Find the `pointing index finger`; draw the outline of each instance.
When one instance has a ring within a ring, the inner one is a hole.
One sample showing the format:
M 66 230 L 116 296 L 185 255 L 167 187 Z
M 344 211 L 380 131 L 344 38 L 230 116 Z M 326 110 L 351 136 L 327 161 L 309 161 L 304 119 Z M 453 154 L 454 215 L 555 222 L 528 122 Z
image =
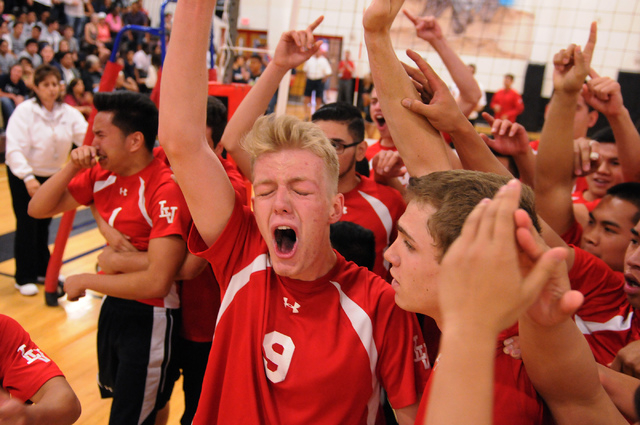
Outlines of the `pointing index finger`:
M 591 23 L 589 38 L 584 48 L 584 53 L 590 56 L 591 56 L 595 48 L 596 43 L 597 39 L 597 22 L 595 21 Z
M 323 21 L 324 17 L 322 14 L 321 16 L 316 19 L 313 23 L 309 25 L 308 30 L 313 31 L 319 26 L 322 21 Z
M 417 24 L 418 18 L 405 9 L 402 10 L 405 15 L 414 25 Z
M 590 68 L 589 75 L 592 79 L 597 78 L 601 77 L 600 76 L 593 68 Z

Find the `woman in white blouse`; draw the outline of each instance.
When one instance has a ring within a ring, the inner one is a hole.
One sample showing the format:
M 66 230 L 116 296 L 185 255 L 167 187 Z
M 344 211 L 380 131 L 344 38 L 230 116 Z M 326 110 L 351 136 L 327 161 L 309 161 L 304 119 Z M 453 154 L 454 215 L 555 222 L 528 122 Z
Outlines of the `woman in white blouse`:
M 18 105 L 8 122 L 6 134 L 6 161 L 8 178 L 16 221 L 15 243 L 16 287 L 22 295 L 35 295 L 39 291 L 35 284 L 44 280 L 49 259 L 48 240 L 48 230 L 51 219 L 35 219 L 28 216 L 27 211 L 29 200 L 47 178 L 59 171 L 67 159 L 73 144 L 81 145 L 87 129 L 87 122 L 78 110 L 60 101 L 60 74 L 57 68 L 47 65 L 42 65 L 36 69 L 34 75 L 35 97 Z

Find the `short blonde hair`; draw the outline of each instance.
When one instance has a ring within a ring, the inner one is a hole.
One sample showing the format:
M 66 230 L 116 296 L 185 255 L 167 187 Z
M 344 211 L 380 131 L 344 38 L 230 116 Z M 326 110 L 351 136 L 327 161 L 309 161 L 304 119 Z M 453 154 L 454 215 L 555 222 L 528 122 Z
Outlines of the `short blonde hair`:
M 242 148 L 250 155 L 252 172 L 257 158 L 266 153 L 274 153 L 288 149 L 300 149 L 309 151 L 323 160 L 328 178 L 330 194 L 333 195 L 337 193 L 339 174 L 339 165 L 336 151 L 321 129 L 311 122 L 306 122 L 289 115 L 277 117 L 272 114 L 258 119 L 251 130 L 242 141 Z

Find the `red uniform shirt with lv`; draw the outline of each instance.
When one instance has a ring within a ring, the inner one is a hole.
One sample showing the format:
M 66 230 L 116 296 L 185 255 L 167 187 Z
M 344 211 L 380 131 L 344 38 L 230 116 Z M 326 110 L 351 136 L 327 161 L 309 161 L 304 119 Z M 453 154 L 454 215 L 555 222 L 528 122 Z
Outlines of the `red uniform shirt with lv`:
M 272 269 L 267 248 L 251 211 L 236 201 L 233 213 L 224 231 L 211 247 L 207 247 L 193 226 L 189 239 L 189 249 L 210 262 L 221 288 L 222 300 L 198 410 L 193 424 L 236 423 L 284 424 L 379 424 L 380 388 L 384 386 L 393 407 L 400 408 L 416 403 L 424 385 L 429 366 L 420 330 L 414 315 L 401 310 L 394 304 L 394 290 L 384 281 L 367 270 L 345 261 L 338 253 L 336 264 L 330 272 L 315 281 L 300 281 L 279 276 Z

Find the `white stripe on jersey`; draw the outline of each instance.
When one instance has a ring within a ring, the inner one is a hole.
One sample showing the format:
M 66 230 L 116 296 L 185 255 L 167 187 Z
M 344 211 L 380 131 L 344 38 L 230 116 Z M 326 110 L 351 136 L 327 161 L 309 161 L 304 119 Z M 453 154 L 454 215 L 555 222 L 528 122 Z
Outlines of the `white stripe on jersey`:
M 369 316 L 359 305 L 352 300 L 342 291 L 339 282 L 330 281 L 336 288 L 340 296 L 340 303 L 345 313 L 368 354 L 372 379 L 372 386 L 373 390 L 372 395 L 368 403 L 368 416 L 367 423 L 373 425 L 375 422 L 380 402 L 380 384 L 377 379 L 376 370 L 378 355 L 373 336 L 373 325 Z
M 393 220 L 391 216 L 390 212 L 386 205 L 378 199 L 361 191 L 357 191 L 371 206 L 382 223 L 385 229 L 387 237 L 386 240 L 386 244 L 389 245 L 390 238 L 393 225 Z
M 232 277 L 220 305 L 219 311 L 216 322 L 216 326 L 222 316 L 233 300 L 235 296 L 250 280 L 252 273 L 265 270 L 269 267 L 271 267 L 270 259 L 266 253 L 264 253 L 255 258 L 252 263 L 251 263 Z
M 115 175 L 111 175 L 106 179 L 108 180 L 100 181 L 96 181 L 94 182 L 93 193 L 95 193 L 115 183 L 116 181 L 116 177 Z
M 141 213 L 147 222 L 149 226 L 153 227 L 153 223 L 147 212 L 146 208 L 145 199 L 145 182 L 140 176 L 140 182 L 138 205 Z
M 626 318 L 619 315 L 612 318 L 605 323 L 585 321 L 575 314 L 575 321 L 578 327 L 583 334 L 589 335 L 594 332 L 603 331 L 625 331 L 630 329 L 633 316 L 633 311 L 631 311 Z

